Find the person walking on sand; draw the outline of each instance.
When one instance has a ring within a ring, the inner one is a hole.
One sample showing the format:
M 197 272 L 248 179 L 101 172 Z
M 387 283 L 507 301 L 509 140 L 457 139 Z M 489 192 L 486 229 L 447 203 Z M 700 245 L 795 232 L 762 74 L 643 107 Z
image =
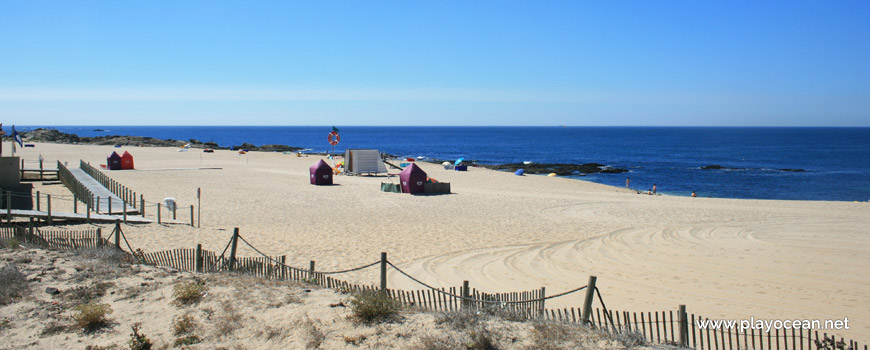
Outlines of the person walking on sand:
M 653 184 L 652 190 L 652 194 L 655 195 L 657 192 L 657 188 L 656 184 Z
M 625 187 L 628 188 L 629 188 L 630 180 L 630 179 L 628 176 L 626 179 L 626 183 Z

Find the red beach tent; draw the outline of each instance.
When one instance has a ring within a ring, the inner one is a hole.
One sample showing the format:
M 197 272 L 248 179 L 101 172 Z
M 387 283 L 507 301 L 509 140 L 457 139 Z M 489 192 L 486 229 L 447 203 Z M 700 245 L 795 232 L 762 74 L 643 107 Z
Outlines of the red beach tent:
M 121 169 L 127 170 L 131 170 L 134 169 L 134 162 L 133 157 L 129 152 L 125 151 L 121 156 Z
M 318 162 L 310 167 L 310 183 L 313 185 L 333 185 L 333 170 L 324 160 L 320 159 Z
M 424 186 L 427 180 L 427 174 L 414 163 L 412 163 L 402 171 L 399 175 L 401 187 L 403 193 L 424 193 Z

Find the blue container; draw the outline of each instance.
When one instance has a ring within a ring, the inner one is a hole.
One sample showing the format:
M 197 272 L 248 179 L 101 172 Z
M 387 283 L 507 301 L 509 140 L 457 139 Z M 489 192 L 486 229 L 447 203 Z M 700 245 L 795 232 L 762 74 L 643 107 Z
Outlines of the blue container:
M 465 165 L 458 165 L 453 169 L 456 171 L 467 171 L 467 166 Z

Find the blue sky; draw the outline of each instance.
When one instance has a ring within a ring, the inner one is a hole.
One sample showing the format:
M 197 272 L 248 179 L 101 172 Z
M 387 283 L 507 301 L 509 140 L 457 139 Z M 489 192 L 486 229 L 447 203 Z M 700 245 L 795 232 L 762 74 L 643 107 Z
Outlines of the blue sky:
M 763 2 L 663 1 L 431 1 L 427 2 L 335 1 L 6 1 L 0 1 L 0 123 L 30 125 L 487 125 L 870 126 L 870 1 Z

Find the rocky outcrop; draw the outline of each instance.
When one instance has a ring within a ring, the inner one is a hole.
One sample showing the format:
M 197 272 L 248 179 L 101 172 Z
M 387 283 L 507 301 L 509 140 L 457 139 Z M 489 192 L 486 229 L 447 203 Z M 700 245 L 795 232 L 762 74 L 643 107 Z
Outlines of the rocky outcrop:
M 158 139 L 150 137 L 113 135 L 89 137 L 80 137 L 75 134 L 64 133 L 54 129 L 40 129 L 28 132 L 22 134 L 25 140 L 31 142 L 39 142 L 69 144 L 123 145 L 128 146 L 161 147 L 179 147 L 188 144 L 193 148 L 227 149 L 230 147 L 220 147 L 217 143 L 211 142 L 203 142 L 193 139 L 186 141 L 170 139 Z M 262 151 L 271 152 L 294 151 L 301 150 L 301 148 L 283 145 L 270 145 L 258 146 L 248 143 L 244 143 L 240 146 L 234 146 L 235 149 L 247 149 L 250 151 Z
M 700 169 L 705 170 L 748 170 L 750 169 L 742 168 L 736 168 L 726 167 L 719 165 L 714 165 L 709 165 L 700 167 Z M 786 168 L 783 168 L 779 169 L 775 169 L 777 170 L 787 172 L 805 172 L 805 169 L 796 169 Z
M 524 173 L 529 174 L 544 174 L 555 173 L 559 176 L 599 173 L 624 173 L 629 171 L 627 169 L 615 168 L 605 165 L 596 163 L 576 164 L 552 163 L 533 163 L 529 164 L 517 163 L 509 163 L 511 164 L 489 165 L 478 165 L 482 167 L 499 170 L 515 171 L 519 169 L 524 169 Z

